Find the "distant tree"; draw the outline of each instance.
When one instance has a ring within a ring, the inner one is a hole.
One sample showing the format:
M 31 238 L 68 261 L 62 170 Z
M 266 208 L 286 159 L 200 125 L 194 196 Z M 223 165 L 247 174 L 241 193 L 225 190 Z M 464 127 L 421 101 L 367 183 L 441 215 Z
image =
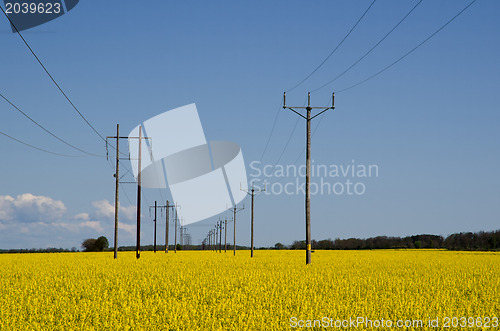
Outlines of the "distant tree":
M 305 241 L 294 241 L 292 245 L 291 244 L 290 249 L 305 249 L 306 247 Z
M 332 249 L 334 248 L 334 242 L 330 239 L 324 239 L 326 240 L 321 240 L 317 242 L 316 243 L 314 247 L 315 249 L 319 249 L 323 250 Z
M 87 238 L 89 239 L 85 239 L 82 243 L 82 245 L 81 245 L 85 252 L 91 252 L 95 251 L 95 244 L 97 240 L 98 239 L 91 238 Z
M 103 251 L 109 247 L 109 243 L 108 239 L 104 236 L 101 236 L 96 240 L 95 245 L 96 251 Z
M 274 248 L 278 250 L 280 250 L 284 249 L 284 245 L 281 243 L 279 242 L 275 244 Z
M 109 247 L 109 243 L 107 238 L 103 236 L 102 236 L 97 239 L 91 238 L 90 238 L 83 241 L 82 246 L 83 247 L 85 252 L 99 252 L 104 250 L 108 248 Z
M 182 250 L 182 246 L 179 244 L 177 244 L 177 250 Z

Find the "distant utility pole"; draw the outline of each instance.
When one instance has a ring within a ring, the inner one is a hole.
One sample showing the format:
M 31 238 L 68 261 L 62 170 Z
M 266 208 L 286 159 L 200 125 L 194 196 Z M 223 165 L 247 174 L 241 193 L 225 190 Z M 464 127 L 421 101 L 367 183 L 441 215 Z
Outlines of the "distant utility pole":
M 175 237 L 174 250 L 175 254 L 177 251 L 177 223 L 178 221 L 177 208 L 175 209 L 175 213 L 174 224 L 175 234 L 174 239 Z
M 116 171 L 114 175 L 115 179 L 115 209 L 114 230 L 114 259 L 117 259 L 118 239 L 118 224 L 119 202 L 119 159 L 120 161 L 119 154 L 119 124 L 117 124 L 117 131 L 116 136 L 108 136 L 107 138 L 116 138 Z
M 217 250 L 217 226 L 212 230 L 213 238 L 213 243 L 214 243 L 213 247 L 213 251 L 216 252 Z
M 165 240 L 165 253 L 168 253 L 169 247 L 168 243 L 169 235 L 169 211 L 170 205 L 169 207 L 169 202 L 167 199 L 165 207 L 166 211 L 166 223 Z
M 233 255 L 237 254 L 236 253 L 236 239 L 235 241 L 236 235 L 236 213 L 244 209 L 244 206 L 239 208 L 238 208 L 236 204 L 232 209 L 233 209 L 233 223 L 234 221 L 233 228 Z
M 143 139 L 152 139 L 148 137 L 125 137 L 127 136 L 119 137 L 119 124 L 117 124 L 117 132 L 116 136 L 106 136 L 106 149 L 107 147 L 107 139 L 116 139 L 116 171 L 114 175 L 115 179 L 115 218 L 114 241 L 114 258 L 117 259 L 118 239 L 118 224 L 119 202 L 119 185 L 120 181 L 119 172 L 119 163 L 120 159 L 119 154 L 119 139 L 139 139 L 140 142 L 142 138 Z M 140 209 L 140 201 L 138 201 L 138 206 Z M 124 159 L 130 160 L 130 158 L 126 158 Z M 139 161 L 140 159 L 140 152 L 139 154 Z
M 265 191 L 265 188 L 256 190 L 255 191 L 254 186 L 252 182 L 252 189 L 250 190 L 241 189 L 251 196 L 251 258 L 253 258 L 254 246 L 254 199 L 255 195 L 257 195 Z
M 212 239 L 213 245 L 212 249 L 215 253 L 216 250 L 217 244 L 217 239 L 216 226 L 212 231 L 213 241 Z
M 225 254 L 227 251 L 227 217 L 225 220 L 224 231 L 225 229 L 225 243 L 224 247 L 225 249 Z
M 142 170 L 141 166 L 142 154 L 142 139 L 151 139 L 148 137 L 142 137 L 142 127 L 140 124 L 139 129 L 139 137 L 129 137 L 129 139 L 136 138 L 134 139 L 139 139 L 138 152 L 138 164 L 137 187 L 137 230 L 136 259 L 140 258 L 140 239 L 141 217 L 141 176 Z
M 154 224 L 154 253 L 156 253 L 156 243 L 157 235 L 156 237 L 157 229 L 157 201 L 155 201 L 155 205 L 154 207 L 155 211 Z
M 310 215 L 310 177 L 311 155 L 311 120 L 330 109 L 334 109 L 334 93 L 332 93 L 332 107 L 310 107 L 310 91 L 308 94 L 308 103 L 307 107 L 286 107 L 286 92 L 284 92 L 283 99 L 283 109 L 289 109 L 301 117 L 305 119 L 307 123 L 306 128 L 306 194 L 305 199 L 306 233 L 306 264 L 311 264 L 311 238 Z M 307 109 L 306 117 L 294 109 Z M 321 111 L 312 117 L 310 112 L 314 109 L 321 109 Z
M 219 220 L 219 253 L 221 253 L 222 239 L 222 220 Z
M 155 210 L 155 221 L 156 219 L 157 221 L 156 212 L 157 208 L 161 210 L 165 209 L 166 213 L 166 220 L 165 241 L 165 252 L 168 253 L 168 248 L 169 228 L 169 210 L 170 208 L 174 208 L 178 205 L 170 205 L 168 200 L 167 200 L 165 205 L 161 206 L 159 204 L 158 206 L 156 200 L 155 202 L 155 206 L 150 206 L 150 211 L 153 207 Z M 156 252 L 156 220 L 155 222 L 155 245 L 154 251 Z

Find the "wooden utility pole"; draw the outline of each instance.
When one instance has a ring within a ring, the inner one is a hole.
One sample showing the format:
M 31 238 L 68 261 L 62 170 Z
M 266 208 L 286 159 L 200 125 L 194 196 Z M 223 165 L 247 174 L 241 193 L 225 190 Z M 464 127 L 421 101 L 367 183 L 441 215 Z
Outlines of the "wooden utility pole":
M 306 233 L 306 264 L 311 264 L 311 236 L 310 213 L 310 177 L 311 155 L 311 120 L 330 109 L 334 109 L 334 92 L 332 95 L 332 107 L 310 107 L 310 91 L 308 94 L 308 103 L 307 107 L 286 107 L 286 91 L 283 96 L 283 109 L 289 109 L 301 117 L 305 119 L 307 123 L 306 128 L 306 181 L 305 185 L 306 190 L 305 199 Z M 307 109 L 306 117 L 294 109 Z M 311 117 L 311 111 L 314 109 L 322 109 L 319 113 Z
M 157 222 L 157 201 L 155 201 L 155 207 L 154 205 L 155 210 L 154 225 L 154 253 L 156 253 L 156 244 Z
M 225 249 L 225 254 L 227 251 L 227 217 L 225 220 L 224 231 L 225 229 L 225 243 L 224 247 Z
M 114 259 L 118 258 L 117 257 L 118 243 L 118 225 L 119 203 L 119 124 L 117 124 L 116 143 L 116 161 L 115 184 L 115 212 L 114 227 L 115 225 L 114 234 Z
M 168 200 L 166 200 L 166 204 L 162 206 L 157 204 L 156 200 L 155 202 L 155 206 L 150 206 L 150 211 L 152 209 L 151 208 L 155 208 L 155 220 L 157 220 L 156 213 L 156 209 L 159 208 L 160 210 L 165 209 L 166 215 L 166 219 L 165 217 L 166 222 L 165 237 L 165 252 L 168 253 L 169 247 L 168 249 L 169 244 L 168 240 L 169 236 L 169 212 L 170 208 L 174 208 L 179 205 L 170 205 Z M 155 243 L 156 241 L 156 221 L 155 223 Z M 155 246 L 156 247 L 156 243 Z M 155 249 L 156 252 L 156 248 Z
M 141 176 L 142 170 L 141 166 L 142 152 L 142 127 L 140 124 L 139 129 L 139 136 L 138 157 L 138 161 L 137 192 L 137 226 L 136 249 L 136 259 L 140 258 L 140 237 L 141 215 Z
M 254 250 L 254 199 L 255 195 L 260 194 L 260 193 L 265 191 L 265 188 L 256 190 L 255 191 L 254 186 L 252 182 L 252 188 L 253 189 L 249 190 L 241 189 L 244 191 L 249 195 L 251 196 L 251 258 L 253 258 Z
M 219 253 L 221 253 L 222 239 L 222 220 L 219 220 Z
M 216 249 L 216 234 L 214 229 L 211 230 L 212 242 L 212 250 L 215 251 Z
M 174 223 L 175 221 L 174 225 L 175 233 L 174 239 L 175 237 L 174 247 L 174 251 L 176 254 L 177 250 L 177 223 L 178 219 L 177 214 L 177 209 L 175 209 L 175 214 Z
M 119 186 L 120 182 L 119 171 L 119 163 L 120 159 L 119 154 L 120 154 L 119 149 L 119 139 L 136 139 L 139 137 L 119 137 L 119 124 L 117 124 L 117 132 L 116 136 L 106 136 L 106 150 L 108 143 L 108 139 L 116 139 L 116 171 L 114 175 L 115 179 L 115 218 L 114 241 L 114 258 L 117 259 L 118 239 L 118 226 L 119 204 Z M 145 137 L 141 139 L 149 139 L 151 138 Z M 130 158 L 128 157 L 124 159 L 130 160 Z M 128 183 L 130 182 L 125 182 Z
M 169 229 L 169 202 L 167 199 L 166 204 L 166 224 L 165 241 L 165 253 L 168 253 L 169 247 L 168 247 Z
M 244 206 L 240 208 L 236 207 L 238 206 L 236 205 L 232 208 L 233 210 L 233 248 L 233 255 L 237 254 L 236 253 L 236 217 L 236 213 L 244 209 Z

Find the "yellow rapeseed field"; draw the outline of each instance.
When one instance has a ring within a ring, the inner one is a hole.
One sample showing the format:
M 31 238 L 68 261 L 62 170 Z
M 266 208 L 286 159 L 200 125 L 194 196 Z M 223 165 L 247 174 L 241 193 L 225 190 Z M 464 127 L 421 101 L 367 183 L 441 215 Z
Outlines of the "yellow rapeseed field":
M 252 260 L 248 251 L 237 251 L 236 257 L 230 252 L 197 251 L 161 252 L 143 252 L 137 261 L 133 252 L 120 253 L 115 261 L 112 253 L 0 254 L 0 330 L 277 330 L 304 329 L 313 330 L 328 329 L 362 330 L 385 329 L 426 330 L 475 329 L 498 330 L 500 314 L 500 253 L 472 253 L 437 250 L 377 250 L 371 251 L 315 251 L 311 265 L 305 266 L 305 253 L 301 251 L 256 251 Z

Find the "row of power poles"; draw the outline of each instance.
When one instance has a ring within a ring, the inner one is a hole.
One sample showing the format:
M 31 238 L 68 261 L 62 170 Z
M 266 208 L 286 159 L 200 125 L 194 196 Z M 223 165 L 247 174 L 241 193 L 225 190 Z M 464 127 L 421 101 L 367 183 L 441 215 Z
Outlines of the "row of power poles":
M 169 249 L 169 213 L 170 209 L 174 209 L 174 234 L 175 232 L 174 252 L 177 252 L 177 230 L 178 224 L 177 209 L 178 205 L 170 205 L 168 199 L 165 205 L 158 205 L 156 200 L 154 206 L 150 206 L 150 210 L 154 208 L 154 220 L 153 218 L 154 226 L 154 250 L 155 254 L 157 245 L 156 243 L 157 235 L 157 212 L 159 208 L 160 211 L 165 210 L 166 221 L 165 240 L 165 252 L 168 253 Z
M 219 246 L 219 250 L 221 253 L 221 243 L 222 229 L 226 230 L 225 231 L 225 251 L 227 251 L 227 219 L 226 219 L 223 227 L 222 220 L 219 219 L 214 229 L 210 230 L 206 237 L 201 244 L 203 249 L 208 246 L 208 248 L 217 251 L 217 242 Z M 237 254 L 236 253 L 236 214 L 240 211 L 244 209 L 244 206 L 239 208 L 236 204 L 235 206 L 229 210 L 233 210 L 233 255 Z
M 217 248 L 221 253 L 222 249 L 222 230 L 224 230 L 224 251 L 227 252 L 227 227 L 228 221 L 226 218 L 223 222 L 220 218 L 213 230 L 210 230 L 206 238 L 202 242 L 202 250 L 212 250 L 217 251 Z
M 310 91 L 308 94 L 308 99 L 307 106 L 303 107 L 292 106 L 292 107 L 286 105 L 286 91 L 283 95 L 283 109 L 289 109 L 301 117 L 306 120 L 306 180 L 305 187 L 306 191 L 305 198 L 306 247 L 306 264 L 311 264 L 311 233 L 310 210 L 311 144 L 311 121 L 328 110 L 335 108 L 334 103 L 334 94 L 332 94 L 332 105 L 327 107 L 312 107 L 310 104 Z M 116 168 L 115 179 L 116 183 L 115 194 L 115 221 L 114 244 L 114 258 L 117 259 L 118 236 L 119 178 L 119 163 L 120 159 L 119 144 L 119 139 L 138 139 L 139 141 L 137 188 L 137 236 L 136 257 L 140 258 L 140 236 L 141 214 L 141 148 L 143 139 L 151 139 L 148 137 L 142 137 L 142 127 L 139 126 L 139 137 L 119 137 L 119 124 L 117 124 L 117 129 L 116 136 L 108 136 L 107 138 L 116 139 Z M 203 242 L 203 249 L 207 245 L 216 249 L 217 237 L 219 233 L 219 251 L 221 251 L 221 233 L 223 228 L 226 230 L 225 238 L 227 235 L 227 219 L 224 228 L 219 220 L 215 229 L 210 231 L 207 237 Z M 244 191 L 252 197 L 251 208 L 251 257 L 253 257 L 254 243 L 254 196 L 266 190 L 254 189 L 252 184 L 252 189 Z M 177 208 L 174 206 L 170 206 L 167 201 L 166 206 L 158 206 L 155 200 L 155 219 L 154 251 L 156 252 L 156 235 L 157 209 L 165 208 L 166 212 L 166 246 L 165 251 L 168 252 L 168 214 L 169 208 Z M 236 213 L 243 210 L 236 205 L 232 208 L 233 212 L 233 254 L 236 255 Z M 175 251 L 177 247 L 177 215 L 175 218 Z M 297 109 L 306 109 L 306 115 L 301 114 Z M 312 110 L 319 109 L 318 113 L 312 115 Z M 227 248 L 227 241 L 225 244 L 225 251 Z

